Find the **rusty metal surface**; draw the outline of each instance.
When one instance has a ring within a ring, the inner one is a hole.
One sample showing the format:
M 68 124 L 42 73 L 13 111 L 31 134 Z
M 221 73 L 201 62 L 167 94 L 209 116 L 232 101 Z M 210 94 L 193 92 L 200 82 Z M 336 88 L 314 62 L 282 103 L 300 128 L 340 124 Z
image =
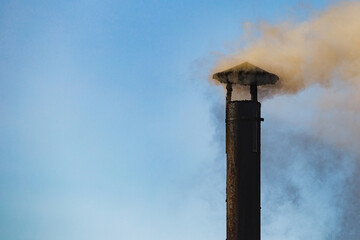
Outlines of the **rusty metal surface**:
M 227 187 L 226 191 L 227 199 L 227 240 L 260 240 L 260 123 L 261 119 L 260 112 L 260 103 L 256 101 L 235 101 L 227 100 L 226 115 L 226 138 L 227 168 Z
M 222 83 L 238 84 L 245 85 L 258 85 L 275 84 L 279 78 L 274 74 L 266 71 L 247 62 L 246 62 L 231 68 L 214 74 L 212 77 Z

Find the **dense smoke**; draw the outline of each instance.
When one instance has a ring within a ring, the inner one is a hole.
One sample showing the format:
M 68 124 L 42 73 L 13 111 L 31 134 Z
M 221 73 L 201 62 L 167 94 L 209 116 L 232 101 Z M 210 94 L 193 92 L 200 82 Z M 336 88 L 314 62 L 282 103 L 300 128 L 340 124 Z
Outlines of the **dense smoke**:
M 282 93 L 295 93 L 314 84 L 320 84 L 327 87 L 331 85 L 331 80 L 335 77 L 351 84 L 356 84 L 355 78 L 360 75 L 360 49 L 359 45 L 360 39 L 360 2 L 347 2 L 337 6 L 329 8 L 328 10 L 316 16 L 310 21 L 299 23 L 284 22 L 274 25 L 263 23 L 258 26 L 252 26 L 248 23 L 245 34 L 249 35 L 243 39 L 256 39 L 256 37 L 251 35 L 260 35 L 260 38 L 251 43 L 245 43 L 245 47 L 241 49 L 235 54 L 224 59 L 217 65 L 216 70 L 222 70 L 245 61 L 247 61 L 278 75 L 281 80 L 278 85 L 276 91 Z
M 360 120 L 360 96 L 359 92 L 360 86 L 360 2 L 346 2 L 331 7 L 325 11 L 314 15 L 311 20 L 300 23 L 282 22 L 276 25 L 262 24 L 255 30 L 247 30 L 247 34 L 251 34 L 255 36 L 247 36 L 243 39 L 254 39 L 259 35 L 258 39 L 250 43 L 245 42 L 243 47 L 235 53 L 219 60 L 214 72 L 219 71 L 246 61 L 278 75 L 281 79 L 276 86 L 264 88 L 258 92 L 262 98 L 270 97 L 279 94 L 294 94 L 312 86 L 319 86 L 323 87 L 313 104 L 319 110 L 313 125 L 317 135 L 337 146 L 359 151 L 357 142 L 360 138 L 360 128 L 358 124 Z M 343 129 L 339 132 L 339 127 L 333 128 L 335 124 Z M 336 139 L 328 137 L 336 135 Z
M 247 61 L 279 76 L 281 80 L 274 86 L 260 89 L 259 93 L 265 104 L 280 95 L 289 97 L 313 89 L 311 100 L 311 120 L 307 122 L 307 133 L 292 132 L 290 137 L 287 133 L 264 129 L 263 148 L 263 180 L 263 201 L 269 201 L 264 204 L 275 208 L 263 210 L 263 222 L 266 236 L 275 238 L 298 239 L 306 237 L 313 239 L 343 239 L 354 240 L 360 238 L 358 227 L 360 223 L 359 211 L 360 161 L 360 103 L 360 2 L 344 2 L 328 8 L 322 12 L 314 13 L 310 20 L 299 23 L 288 21 L 275 24 L 264 23 L 256 25 L 246 24 L 243 39 L 252 39 L 241 42 L 242 48 L 218 61 L 213 72 L 221 71 L 243 62 Z M 320 223 L 317 235 L 296 235 L 292 230 L 302 228 L 294 222 L 302 224 L 302 221 L 293 221 L 290 212 L 298 209 L 298 214 L 305 222 Z M 283 231 L 274 228 L 282 224 L 288 228 Z M 299 169 L 306 169 L 303 176 L 299 173 Z M 326 199 L 322 199 L 318 192 L 322 192 Z M 238 89 L 237 96 L 245 93 Z M 323 208 L 323 213 L 313 210 Z M 292 163 L 295 157 L 298 163 Z M 323 201 L 322 207 L 317 201 Z M 306 100 L 305 93 L 301 100 Z M 274 108 L 267 111 L 278 111 Z M 279 143 L 274 146 L 274 140 Z M 309 177 L 309 172 L 314 174 Z
M 214 71 L 226 69 L 244 61 L 248 61 L 266 70 L 277 74 L 281 78 L 276 86 L 263 89 L 259 93 L 262 98 L 272 96 L 276 94 L 294 94 L 314 85 L 319 85 L 325 89 L 314 103 L 322 114 L 316 116 L 319 124 L 315 123 L 314 129 L 318 134 L 339 146 L 358 150 L 358 145 L 354 140 L 360 140 L 360 129 L 358 125 L 360 118 L 360 96 L 358 92 L 360 85 L 360 2 L 346 2 L 331 7 L 325 11 L 314 15 L 311 20 L 300 23 L 283 22 L 273 25 L 263 23 L 252 28 L 248 24 L 244 39 L 256 39 L 256 36 L 261 35 L 258 39 L 252 42 L 245 42 L 244 47 L 233 54 L 221 59 L 218 63 Z M 331 127 L 335 122 L 342 125 L 346 131 L 338 132 L 338 128 Z M 334 135 L 338 136 L 336 140 L 329 140 L 326 135 Z

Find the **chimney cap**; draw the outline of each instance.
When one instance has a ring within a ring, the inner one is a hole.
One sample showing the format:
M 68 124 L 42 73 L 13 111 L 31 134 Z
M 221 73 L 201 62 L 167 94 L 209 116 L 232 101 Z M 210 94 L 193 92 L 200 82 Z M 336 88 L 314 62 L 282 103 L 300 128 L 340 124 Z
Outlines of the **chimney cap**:
M 241 64 L 233 67 L 222 72 L 215 73 L 212 77 L 222 83 L 226 83 L 246 85 L 257 85 L 274 84 L 280 79 L 277 75 L 268 72 L 247 62 Z

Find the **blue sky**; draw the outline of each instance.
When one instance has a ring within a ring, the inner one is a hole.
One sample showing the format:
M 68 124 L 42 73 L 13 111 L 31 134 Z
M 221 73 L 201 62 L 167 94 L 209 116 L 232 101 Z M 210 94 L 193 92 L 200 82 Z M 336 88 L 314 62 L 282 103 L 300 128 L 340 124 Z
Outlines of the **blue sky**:
M 277 22 L 293 15 L 298 20 L 305 19 L 310 10 L 326 8 L 329 1 L 183 1 L 109 1 L 4 1 L 0 3 L 0 233 L 0 239 L 18 240 L 97 239 L 151 240 L 168 239 L 225 239 L 225 164 L 223 126 L 224 98 L 222 89 L 209 83 L 208 77 L 219 54 L 229 52 L 241 35 L 243 23 L 260 21 Z M 304 159 L 318 158 L 317 151 L 333 156 L 350 157 L 316 141 L 307 148 L 290 144 L 300 141 L 308 128 L 306 124 L 311 112 L 310 103 L 303 100 L 312 96 L 314 89 L 310 89 L 296 96 L 279 96 L 263 103 L 263 159 L 266 169 L 263 175 L 263 237 L 269 239 L 303 239 L 310 236 L 318 236 L 310 239 L 325 239 L 333 230 L 338 212 L 329 198 L 337 193 L 331 190 L 345 179 L 345 174 L 334 174 L 332 179 L 316 185 Z M 297 206 L 285 199 L 287 188 L 292 189 L 304 200 Z M 298 164 L 289 163 L 282 158 L 281 149 L 293 148 L 292 160 L 300 159 Z M 292 173 L 293 180 L 276 172 L 271 163 L 279 163 L 282 168 Z M 322 202 L 310 219 L 314 202 Z M 298 228 L 305 223 L 309 224 L 308 230 Z M 276 185 L 271 179 L 289 183 Z M 288 140 L 281 144 L 284 134 Z M 297 113 L 289 115 L 290 109 Z

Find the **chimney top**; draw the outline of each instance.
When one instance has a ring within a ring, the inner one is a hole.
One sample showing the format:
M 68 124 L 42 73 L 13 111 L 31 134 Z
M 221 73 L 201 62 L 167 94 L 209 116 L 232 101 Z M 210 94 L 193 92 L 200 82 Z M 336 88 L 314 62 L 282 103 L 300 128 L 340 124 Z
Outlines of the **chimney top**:
M 268 72 L 247 62 L 241 64 L 221 72 L 215 73 L 212 77 L 222 83 L 238 84 L 245 85 L 257 85 L 274 84 L 278 81 L 279 77 L 277 75 Z

